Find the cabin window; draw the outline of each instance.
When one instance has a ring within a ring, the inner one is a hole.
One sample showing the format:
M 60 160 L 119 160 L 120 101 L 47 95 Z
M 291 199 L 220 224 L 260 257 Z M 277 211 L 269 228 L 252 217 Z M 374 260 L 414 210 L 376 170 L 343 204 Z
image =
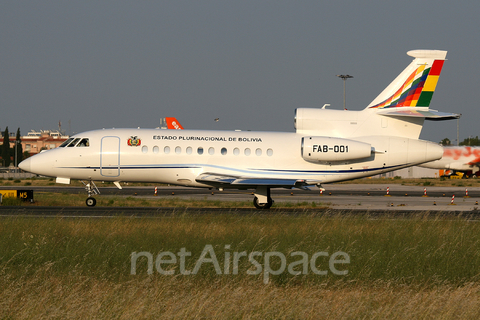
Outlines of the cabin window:
M 204 151 L 203 148 L 204 147 L 198 147 L 197 152 L 199 155 L 202 155 Z
M 224 146 L 221 150 L 221 154 L 224 155 L 226 155 L 227 154 L 227 150 Z
M 237 156 L 238 154 L 239 156 L 240 152 L 239 148 L 234 148 L 233 153 L 233 154 Z
M 261 156 L 262 154 L 262 150 L 259 148 L 257 148 L 255 152 L 257 156 Z
M 244 153 L 247 157 L 248 156 L 251 154 L 251 150 L 248 148 L 247 147 L 244 151 Z
M 64 147 L 68 145 L 74 138 L 70 138 L 68 139 L 62 143 L 59 147 Z
M 178 145 L 175 149 L 175 153 L 178 154 L 182 153 L 181 152 L 181 147 L 179 146 Z
M 187 147 L 186 150 L 187 155 L 188 154 L 192 154 L 192 147 Z
M 273 154 L 273 150 L 271 149 L 267 149 L 267 154 L 268 156 L 272 156 Z
M 214 155 L 215 151 L 216 150 L 212 147 L 210 147 L 208 151 L 208 152 L 210 155 Z
M 160 153 L 159 152 L 159 147 L 158 146 L 154 146 L 152 150 L 154 154 Z
M 142 153 L 147 153 L 148 151 L 148 147 L 146 146 L 142 146 Z
M 170 152 L 170 147 L 169 146 L 165 146 L 164 148 L 164 152 L 165 154 L 169 154 Z
M 87 138 L 83 138 L 77 145 L 77 147 L 89 147 L 89 139 Z

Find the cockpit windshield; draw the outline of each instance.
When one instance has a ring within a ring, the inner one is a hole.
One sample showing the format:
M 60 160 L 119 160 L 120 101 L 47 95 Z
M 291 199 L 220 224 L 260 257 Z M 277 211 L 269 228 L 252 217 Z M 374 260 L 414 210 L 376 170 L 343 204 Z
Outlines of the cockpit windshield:
M 71 143 L 66 146 L 68 147 L 73 147 L 78 143 L 81 138 L 75 138 Z
M 89 147 L 89 139 L 87 138 L 83 138 L 77 145 L 77 147 Z
M 62 143 L 59 147 L 64 147 L 68 145 L 74 138 L 70 138 L 68 139 Z
M 89 138 L 69 138 L 58 147 L 88 147 L 90 146 L 89 142 Z

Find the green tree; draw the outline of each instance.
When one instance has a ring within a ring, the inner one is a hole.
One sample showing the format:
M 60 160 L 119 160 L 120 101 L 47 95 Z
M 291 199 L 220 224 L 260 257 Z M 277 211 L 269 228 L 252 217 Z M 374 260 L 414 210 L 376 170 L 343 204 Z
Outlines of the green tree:
M 4 132 L 3 143 L 1 151 L 1 155 L 4 163 L 4 166 L 7 167 L 9 166 L 11 161 L 10 158 L 10 150 L 9 133 L 8 128 L 7 126 Z
M 451 143 L 450 139 L 446 138 L 444 138 L 440 143 L 441 145 L 446 146 L 450 146 L 451 144 Z
M 465 139 L 461 142 L 458 144 L 461 146 L 480 146 L 480 142 L 478 136 L 474 137 L 476 138 L 470 137 Z
M 17 161 L 16 164 L 17 167 L 19 162 L 20 163 L 23 159 L 23 148 L 21 143 L 21 139 L 20 130 L 18 127 L 17 129 L 15 142 L 16 144 L 16 148 L 15 148 L 15 144 L 13 149 L 14 151 L 14 161 L 15 159 L 15 151 L 16 149 L 16 159 Z
M 30 157 L 30 153 L 28 151 L 24 151 L 23 154 L 22 158 L 23 160 L 29 157 Z

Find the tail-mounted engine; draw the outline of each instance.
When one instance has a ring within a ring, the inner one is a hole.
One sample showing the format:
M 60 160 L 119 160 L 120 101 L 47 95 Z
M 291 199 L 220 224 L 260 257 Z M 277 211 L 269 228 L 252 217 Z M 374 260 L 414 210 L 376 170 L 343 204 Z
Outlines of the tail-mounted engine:
M 302 147 L 301 151 L 303 159 L 310 162 L 342 161 L 360 159 L 370 157 L 372 150 L 372 148 L 370 144 L 347 139 L 316 136 L 302 137 Z

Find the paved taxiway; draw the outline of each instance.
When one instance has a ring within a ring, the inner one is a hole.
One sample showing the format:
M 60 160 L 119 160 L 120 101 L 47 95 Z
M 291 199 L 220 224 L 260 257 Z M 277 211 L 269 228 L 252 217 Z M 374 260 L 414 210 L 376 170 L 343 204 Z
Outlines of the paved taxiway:
M 318 188 L 313 188 L 309 191 L 294 189 L 290 190 L 284 189 L 272 189 L 272 197 L 277 204 L 281 204 L 301 202 L 315 203 L 319 207 L 327 207 L 334 210 L 392 211 L 404 212 L 415 211 L 426 211 L 477 212 L 479 208 L 478 203 L 480 199 L 480 187 L 426 187 L 427 197 L 424 196 L 425 186 L 406 186 L 393 184 L 389 186 L 382 184 L 333 184 L 324 186 L 326 190 L 321 195 Z M 174 187 L 170 186 L 158 187 L 156 196 L 154 196 L 154 187 L 131 187 L 127 186 L 120 190 L 114 187 L 103 187 L 99 184 L 101 194 L 96 196 L 98 198 L 104 196 L 135 196 L 150 199 L 165 197 L 176 197 L 193 200 L 244 201 L 253 201 L 251 190 L 246 191 L 230 190 L 222 191 L 197 188 Z M 58 185 L 46 187 L 21 187 L 17 189 L 33 189 L 35 193 L 42 192 L 85 193 L 84 188 Z M 12 189 L 12 187 L 0 187 L 0 189 Z M 452 205 L 452 196 L 456 197 Z M 103 210 L 102 208 L 96 207 L 95 210 Z M 387 197 L 387 186 L 389 190 Z

